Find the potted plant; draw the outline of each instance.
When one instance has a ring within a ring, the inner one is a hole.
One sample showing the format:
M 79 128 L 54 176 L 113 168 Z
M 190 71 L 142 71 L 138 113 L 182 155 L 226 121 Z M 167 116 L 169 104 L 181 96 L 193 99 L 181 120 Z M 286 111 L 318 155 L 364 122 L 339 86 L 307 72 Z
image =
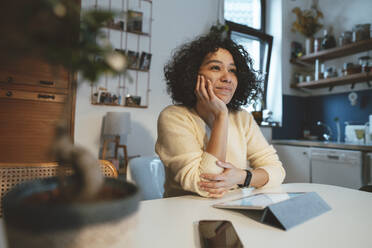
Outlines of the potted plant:
M 56 127 L 56 134 L 53 150 L 56 159 L 63 168 L 72 168 L 75 172 L 73 176 L 67 176 L 61 168 L 59 177 L 33 181 L 16 186 L 3 199 L 3 209 L 6 232 L 9 247 L 51 247 L 121 247 L 123 239 L 126 239 L 135 221 L 135 215 L 140 198 L 138 188 L 132 184 L 114 179 L 103 179 L 98 161 L 82 147 L 75 146 L 70 142 L 66 123 L 62 120 Z M 80 13 L 80 8 L 76 0 L 21 0 L 5 2 L 2 6 L 2 14 L 0 18 L 0 27 L 7 35 L 0 40 L 0 53 L 12 59 L 16 59 L 25 55 L 36 55 L 40 56 L 50 63 L 56 65 L 63 66 L 73 74 L 78 72 L 82 78 L 95 82 L 102 73 L 109 73 L 116 74 L 125 72 L 127 63 L 124 55 L 114 51 L 107 41 L 102 29 L 114 16 L 114 12 L 102 10 L 91 10 Z
M 306 41 L 305 46 L 306 54 L 312 53 L 314 49 L 313 50 L 314 42 L 314 34 L 324 26 L 320 23 L 320 19 L 323 18 L 323 13 L 319 10 L 317 5 L 317 1 L 314 1 L 310 9 L 306 10 L 302 10 L 298 7 L 295 7 L 292 11 L 292 13 L 296 14 L 296 21 L 292 23 L 292 32 L 298 32 L 302 34 L 306 37 Z

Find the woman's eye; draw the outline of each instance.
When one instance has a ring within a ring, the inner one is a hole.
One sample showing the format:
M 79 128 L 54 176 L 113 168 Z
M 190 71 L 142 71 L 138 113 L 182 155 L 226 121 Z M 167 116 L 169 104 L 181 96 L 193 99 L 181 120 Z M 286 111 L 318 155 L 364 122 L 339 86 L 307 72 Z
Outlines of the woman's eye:
M 218 65 L 214 65 L 209 68 L 212 70 L 220 70 L 220 67 Z
M 234 69 L 230 69 L 229 71 L 235 74 L 237 73 L 237 71 L 234 67 Z

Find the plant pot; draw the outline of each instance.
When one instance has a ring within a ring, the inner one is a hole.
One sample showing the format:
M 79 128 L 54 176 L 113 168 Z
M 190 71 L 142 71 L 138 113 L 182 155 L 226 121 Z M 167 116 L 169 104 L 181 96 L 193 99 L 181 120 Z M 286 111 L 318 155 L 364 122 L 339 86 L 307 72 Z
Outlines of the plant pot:
M 111 199 L 103 199 L 91 202 L 80 203 L 78 202 L 62 202 L 58 203 L 50 201 L 46 202 L 40 201 L 35 201 L 35 196 L 46 195 L 51 192 L 58 190 L 58 182 L 56 177 L 44 179 L 32 181 L 17 185 L 3 198 L 4 219 L 9 248 L 23 247 L 34 248 L 46 247 L 51 248 L 57 248 L 61 247 L 70 248 L 74 248 L 123 247 L 123 245 L 130 247 L 130 238 L 136 224 L 136 214 L 140 198 L 139 189 L 134 185 L 126 182 L 111 178 L 105 178 L 104 188 L 113 192 L 117 195 Z M 73 178 L 69 178 L 66 184 L 71 184 Z
M 306 38 L 305 43 L 305 51 L 306 55 L 308 55 L 314 52 L 314 38 Z
M 262 111 L 252 111 L 251 113 L 253 116 L 257 124 L 260 125 L 263 120 L 263 115 Z

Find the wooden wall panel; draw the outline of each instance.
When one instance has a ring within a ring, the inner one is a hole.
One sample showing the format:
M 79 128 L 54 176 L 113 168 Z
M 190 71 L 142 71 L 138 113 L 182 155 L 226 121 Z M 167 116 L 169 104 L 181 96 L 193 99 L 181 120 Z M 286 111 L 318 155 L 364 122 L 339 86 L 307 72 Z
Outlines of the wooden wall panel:
M 49 151 L 54 137 L 55 123 L 63 117 L 65 107 L 64 103 L 55 103 L 24 100 L 0 99 L 0 162 L 22 163 L 23 162 L 35 163 L 42 162 L 50 162 L 54 160 Z

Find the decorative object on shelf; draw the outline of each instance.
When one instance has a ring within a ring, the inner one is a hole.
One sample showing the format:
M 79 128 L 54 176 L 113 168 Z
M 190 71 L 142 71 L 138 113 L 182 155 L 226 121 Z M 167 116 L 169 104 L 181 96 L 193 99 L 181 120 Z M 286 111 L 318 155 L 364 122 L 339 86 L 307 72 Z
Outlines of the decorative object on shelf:
M 318 0 L 314 0 L 312 5 L 309 10 L 302 10 L 298 7 L 295 7 L 291 12 L 296 14 L 296 21 L 292 23 L 292 32 L 298 32 L 302 34 L 306 37 L 305 45 L 306 49 L 306 54 L 309 54 L 313 52 L 314 38 L 314 34 L 324 26 L 319 22 L 322 17 L 323 19 L 323 14 L 318 8 L 317 4 Z
M 369 56 L 363 56 L 358 58 L 360 66 L 361 66 L 361 72 L 370 72 L 371 70 L 370 61 L 371 57 Z
M 314 52 L 314 38 L 310 37 L 312 38 L 306 38 L 305 41 L 305 53 L 306 55 L 310 54 Z
M 126 31 L 129 32 L 142 32 L 142 27 L 143 13 L 138 11 L 128 10 L 127 13 L 127 22 Z
M 127 95 L 125 99 L 126 99 L 125 101 L 125 105 L 128 106 L 141 106 L 141 97 L 139 96 Z
M 314 52 L 319 52 L 321 50 L 321 46 L 322 40 L 321 38 L 314 38 Z
M 331 26 L 329 29 L 329 33 L 327 29 L 324 29 L 323 34 L 323 38 L 321 43 L 321 47 L 324 51 L 324 49 L 328 49 L 336 47 L 336 42 L 335 38 L 332 33 L 333 28 Z
M 124 31 L 124 21 L 120 19 L 115 19 L 117 18 L 113 19 L 112 19 L 107 22 L 107 28 L 114 29 L 122 31 Z
M 337 71 L 334 66 L 329 66 L 331 67 L 327 67 L 324 72 L 324 75 L 323 75 L 325 79 L 335 77 L 337 77 Z
M 343 75 L 349 75 L 359 73 L 361 72 L 361 65 L 355 65 L 354 63 L 346 62 L 348 63 L 344 63 L 343 70 Z
M 354 42 L 356 42 L 364 40 L 369 40 L 371 36 L 370 33 L 371 24 L 358 24 L 353 27 L 352 40 Z
M 108 144 L 111 142 L 115 143 L 114 154 L 114 159 L 118 161 L 118 151 L 121 147 L 123 149 L 124 161 L 124 168 L 126 169 L 128 162 L 127 146 L 124 144 L 120 144 L 121 137 L 126 143 L 127 139 L 127 135 L 131 132 L 131 120 L 129 112 L 107 112 L 104 121 L 104 131 L 103 129 L 104 140 L 102 154 L 102 159 L 106 159 L 106 155 L 108 148 Z M 111 137 L 114 136 L 114 138 Z
M 151 61 L 152 54 L 150 53 L 142 52 L 141 55 L 140 59 L 139 68 L 141 70 L 148 71 L 150 69 Z
M 298 58 L 302 56 L 303 56 L 304 53 L 302 44 L 298 42 L 294 41 L 292 41 L 291 44 L 291 58 L 293 59 Z
M 350 31 L 345 31 L 342 33 L 341 34 L 339 38 L 339 45 L 342 46 L 350 44 L 354 41 L 352 41 L 353 33 Z
M 128 64 L 128 68 L 131 69 L 139 69 L 139 52 L 134 51 L 130 50 L 127 51 Z

